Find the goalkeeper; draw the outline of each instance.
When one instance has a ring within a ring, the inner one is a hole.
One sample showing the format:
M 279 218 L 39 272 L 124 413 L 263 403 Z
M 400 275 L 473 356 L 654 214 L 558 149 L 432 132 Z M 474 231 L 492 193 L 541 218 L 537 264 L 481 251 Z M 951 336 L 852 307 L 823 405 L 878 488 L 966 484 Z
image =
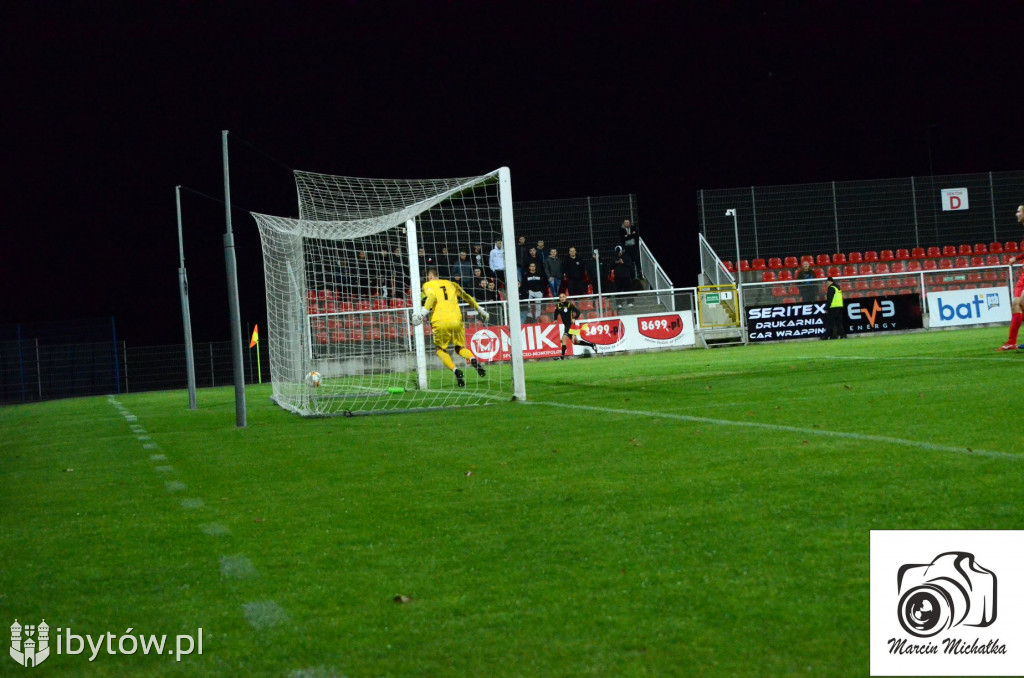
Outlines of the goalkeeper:
M 576 345 L 584 345 L 589 347 L 597 354 L 597 346 L 593 343 L 582 339 L 580 327 L 572 328 L 573 324 L 581 316 L 581 311 L 571 302 L 567 298 L 566 292 L 562 291 L 559 295 L 559 300 L 555 308 L 555 316 L 563 324 L 563 333 L 561 339 L 561 360 L 564 360 L 569 339 Z
M 476 310 L 481 320 L 487 321 L 490 315 L 479 306 L 476 300 L 465 292 L 458 284 L 448 280 L 440 279 L 436 269 L 430 268 L 427 272 L 427 280 L 422 286 L 423 311 L 412 316 L 413 325 L 420 325 L 428 316 L 430 319 L 434 343 L 437 348 L 437 355 L 445 366 L 453 371 L 458 387 L 465 387 L 464 373 L 456 367 L 448 349 L 450 345 L 475 369 L 481 378 L 487 373 L 466 345 L 463 317 L 459 305 L 460 298 Z

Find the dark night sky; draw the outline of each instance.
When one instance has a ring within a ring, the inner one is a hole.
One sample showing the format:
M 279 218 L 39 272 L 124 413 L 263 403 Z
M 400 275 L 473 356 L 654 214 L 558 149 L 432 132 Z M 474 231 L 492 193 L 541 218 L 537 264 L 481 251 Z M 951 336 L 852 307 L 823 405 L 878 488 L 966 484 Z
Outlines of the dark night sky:
M 119 336 L 132 345 L 182 342 L 177 286 L 178 254 L 173 187 L 183 184 L 186 254 L 196 341 L 227 339 L 228 327 L 222 236 L 225 221 L 222 200 L 221 129 L 230 129 L 232 194 L 244 320 L 263 321 L 262 264 L 258 236 L 248 210 L 293 216 L 298 209 L 290 169 L 359 176 L 422 178 L 481 174 L 506 164 L 511 168 L 515 201 L 637 193 L 641 232 L 678 285 L 696 283 L 697 189 L 1020 169 L 1024 130 L 1023 6 L 1020 2 L 958 3 L 639 2 L 451 3 L 314 2 L 172 2 L 96 3 L 10 2 L 1 5 L 2 46 L 5 245 L 0 250 L 0 324 L 115 315 Z

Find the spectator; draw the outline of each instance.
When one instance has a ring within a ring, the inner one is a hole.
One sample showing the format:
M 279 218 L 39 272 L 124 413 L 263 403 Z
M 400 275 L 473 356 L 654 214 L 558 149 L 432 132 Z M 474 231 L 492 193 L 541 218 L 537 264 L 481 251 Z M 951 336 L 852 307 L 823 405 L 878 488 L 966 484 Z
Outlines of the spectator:
M 535 322 L 539 320 L 540 316 L 541 306 L 539 300 L 547 296 L 547 282 L 542 272 L 538 270 L 537 264 L 530 262 L 524 274 L 524 278 L 522 286 L 526 291 L 526 298 L 530 300 L 525 309 L 526 322 Z
M 831 276 L 827 280 L 828 287 L 826 300 L 827 312 L 827 320 L 826 325 L 828 332 L 823 338 L 826 339 L 846 339 L 845 309 L 842 291 L 839 286 Z
M 632 262 L 621 246 L 616 246 L 612 272 L 616 292 L 627 292 L 632 290 L 633 279 L 633 266 Z M 620 305 L 635 306 L 631 295 L 621 297 Z
M 809 303 L 814 302 L 817 298 L 817 285 L 814 281 L 816 280 L 816 276 L 811 267 L 809 262 L 805 260 L 795 278 L 800 281 L 801 298 L 803 303 Z
M 500 295 L 496 288 L 495 284 L 493 280 L 485 277 L 481 277 L 478 282 L 477 286 L 474 290 L 474 296 L 481 302 L 491 302 L 500 300 Z
M 568 289 L 568 294 L 572 296 L 578 296 L 586 293 L 586 288 L 584 280 L 585 268 L 583 263 L 577 256 L 577 251 L 575 247 L 570 247 L 568 251 L 568 255 L 563 262 L 563 269 L 566 277 Z
M 640 260 L 639 255 L 639 236 L 636 228 L 629 219 L 624 219 L 621 229 L 622 246 L 624 253 L 629 258 L 634 270 L 634 278 L 641 277 L 637 269 Z
M 561 287 L 562 277 L 562 263 L 558 255 L 557 249 L 552 248 L 549 255 L 544 261 L 544 269 L 552 295 L 557 295 Z
M 469 258 L 465 248 L 461 248 L 458 256 L 451 268 L 451 280 L 465 287 L 473 283 L 473 265 Z
M 473 266 L 479 267 L 484 270 L 487 271 L 487 270 L 482 251 L 482 244 L 477 244 L 472 246 L 472 258 Z
M 522 280 L 522 274 L 526 267 L 524 263 L 528 253 L 528 248 L 526 244 L 526 237 L 522 235 L 518 237 L 516 247 L 517 273 L 517 278 L 520 283 Z
M 538 254 L 538 250 L 534 247 L 529 247 L 526 255 L 521 262 L 523 273 L 528 272 L 530 263 L 536 264 L 537 272 L 544 273 L 544 263 L 542 257 L 542 255 Z
M 495 242 L 494 246 L 489 254 L 488 265 L 495 277 L 499 280 L 505 280 L 505 259 L 501 241 L 500 240 Z

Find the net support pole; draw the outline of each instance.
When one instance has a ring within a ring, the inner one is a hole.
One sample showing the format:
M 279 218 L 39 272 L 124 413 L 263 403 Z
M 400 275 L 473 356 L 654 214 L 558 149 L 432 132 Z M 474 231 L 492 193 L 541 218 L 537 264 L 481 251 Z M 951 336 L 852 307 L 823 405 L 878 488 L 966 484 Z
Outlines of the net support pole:
M 734 223 L 734 232 L 736 251 L 737 313 L 739 317 L 739 326 L 744 337 L 746 336 L 746 325 L 745 310 L 742 297 L 742 273 L 740 263 L 740 242 L 739 238 L 737 208 L 731 208 L 726 211 L 726 216 L 732 216 Z
M 182 215 L 180 195 L 180 185 L 175 188 L 180 265 L 179 269 L 179 288 L 181 300 L 185 345 L 185 352 L 189 405 L 189 409 L 193 410 L 197 409 L 197 404 L 194 355 L 191 326 L 188 292 L 187 276 L 184 259 L 182 224 Z
M 410 284 L 412 292 L 412 310 L 413 314 L 422 312 L 420 294 L 421 284 L 421 273 L 419 269 L 418 240 L 416 230 L 416 223 L 414 219 L 408 219 L 406 223 L 406 230 L 410 272 Z M 428 387 L 424 326 L 414 326 L 414 347 L 416 358 L 416 369 L 418 377 L 418 388 L 425 391 Z
M 525 401 L 526 397 L 523 355 L 523 339 L 521 327 L 518 286 L 508 283 L 506 287 L 508 302 L 509 344 L 513 381 L 513 394 L 515 399 Z M 502 167 L 498 171 L 501 212 L 503 248 L 507 254 L 506 271 L 515 270 L 518 264 L 516 260 L 514 224 L 510 172 L 509 167 Z
M 242 338 L 235 247 L 232 229 L 228 153 L 228 130 L 222 130 L 222 147 L 226 224 L 226 232 L 224 236 L 224 244 L 227 278 L 232 346 L 236 412 L 236 427 L 243 428 L 247 426 Z

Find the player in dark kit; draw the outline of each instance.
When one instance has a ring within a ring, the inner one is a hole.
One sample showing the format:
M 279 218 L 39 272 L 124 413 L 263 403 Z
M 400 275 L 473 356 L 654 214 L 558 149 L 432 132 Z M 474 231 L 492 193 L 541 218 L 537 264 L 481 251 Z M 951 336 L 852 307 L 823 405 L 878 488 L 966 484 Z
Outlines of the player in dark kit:
M 568 301 L 565 291 L 559 294 L 559 300 L 555 308 L 555 316 L 563 324 L 563 331 L 561 339 L 561 355 L 560 359 L 564 360 L 565 355 L 569 339 L 576 345 L 584 345 L 590 347 L 596 354 L 597 346 L 593 343 L 583 340 L 580 335 L 580 329 L 572 329 L 573 323 L 580 317 L 581 312 L 572 302 Z

